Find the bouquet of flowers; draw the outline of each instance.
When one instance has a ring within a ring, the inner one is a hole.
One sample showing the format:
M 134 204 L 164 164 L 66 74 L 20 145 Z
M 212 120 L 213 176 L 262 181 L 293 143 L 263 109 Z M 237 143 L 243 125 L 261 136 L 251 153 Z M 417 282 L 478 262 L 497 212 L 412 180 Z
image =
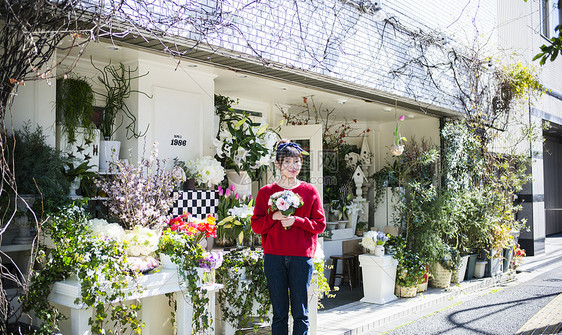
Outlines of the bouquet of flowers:
M 388 235 L 380 231 L 369 231 L 365 233 L 364 232 L 364 236 L 361 241 L 361 245 L 365 248 L 369 250 L 374 250 L 377 245 L 383 245 L 387 242 L 389 238 Z
M 276 192 L 269 198 L 268 204 L 272 213 L 278 210 L 284 215 L 287 216 L 294 214 L 297 208 L 299 208 L 303 205 L 303 201 L 301 196 L 289 190 L 284 191 Z

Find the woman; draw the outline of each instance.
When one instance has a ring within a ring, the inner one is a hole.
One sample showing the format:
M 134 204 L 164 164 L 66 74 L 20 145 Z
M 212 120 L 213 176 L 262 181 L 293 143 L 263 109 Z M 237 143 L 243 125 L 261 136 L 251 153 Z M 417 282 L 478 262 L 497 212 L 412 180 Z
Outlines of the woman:
M 293 334 L 308 334 L 309 325 L 308 314 L 308 288 L 311 281 L 313 270 L 313 258 L 317 245 L 317 234 L 323 232 L 326 226 L 324 213 L 321 199 L 315 187 L 310 184 L 296 179 L 302 167 L 302 158 L 303 150 L 298 144 L 287 141 L 282 141 L 277 148 L 275 164 L 280 171 L 280 179 L 276 182 L 265 186 L 260 189 L 256 198 L 254 212 L 251 222 L 253 231 L 257 234 L 261 234 L 264 253 L 264 268 L 273 309 L 272 335 L 288 334 L 288 323 L 289 301 L 294 322 L 293 327 Z M 268 203 L 271 195 L 284 190 L 290 190 L 303 198 L 303 205 L 295 210 L 294 215 L 286 216 L 279 211 L 271 212 Z

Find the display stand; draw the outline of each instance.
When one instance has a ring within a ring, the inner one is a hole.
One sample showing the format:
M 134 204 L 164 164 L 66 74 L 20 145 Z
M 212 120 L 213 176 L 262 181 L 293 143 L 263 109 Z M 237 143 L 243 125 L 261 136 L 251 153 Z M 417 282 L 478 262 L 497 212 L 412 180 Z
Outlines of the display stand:
M 363 284 L 364 292 L 364 297 L 359 301 L 363 302 L 379 304 L 384 304 L 397 299 L 394 293 L 397 266 L 399 262 L 389 255 L 377 256 L 367 254 L 363 254 L 358 256 L 362 271 Z
M 154 313 L 150 311 L 150 299 L 159 296 L 169 293 L 176 293 L 177 306 L 176 317 L 178 334 L 192 334 L 192 320 L 193 308 L 190 297 L 180 283 L 177 271 L 173 270 L 163 269 L 160 272 L 143 276 L 139 278 L 139 283 L 141 287 L 141 293 L 135 293 L 128 297 L 128 300 L 139 299 L 143 299 L 142 321 L 146 323 L 147 327 L 146 332 L 154 331 L 155 334 L 159 333 L 157 322 L 151 322 L 151 317 L 157 317 L 159 313 Z M 79 282 L 75 279 L 66 279 L 68 280 L 56 282 L 49 297 L 49 301 L 64 306 L 69 307 L 71 311 L 70 316 L 71 328 L 67 333 L 78 335 L 86 335 L 91 333 L 88 323 L 90 317 L 92 317 L 92 310 L 85 305 L 76 303 L 77 299 L 81 298 L 81 287 Z M 212 319 L 215 320 L 215 294 L 224 286 L 221 284 L 215 284 L 203 287 L 209 299 L 209 304 L 207 308 Z M 215 328 L 208 334 L 215 334 Z M 132 282 L 131 287 L 136 286 Z

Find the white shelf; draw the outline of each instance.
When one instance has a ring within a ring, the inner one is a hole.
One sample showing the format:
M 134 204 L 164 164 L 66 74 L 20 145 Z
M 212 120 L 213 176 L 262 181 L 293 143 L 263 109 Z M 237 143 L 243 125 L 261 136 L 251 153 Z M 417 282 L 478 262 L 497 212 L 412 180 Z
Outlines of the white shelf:
M 31 244 L 12 244 L 10 245 L 4 245 L 0 246 L 0 250 L 6 253 L 11 252 L 15 252 L 31 250 Z

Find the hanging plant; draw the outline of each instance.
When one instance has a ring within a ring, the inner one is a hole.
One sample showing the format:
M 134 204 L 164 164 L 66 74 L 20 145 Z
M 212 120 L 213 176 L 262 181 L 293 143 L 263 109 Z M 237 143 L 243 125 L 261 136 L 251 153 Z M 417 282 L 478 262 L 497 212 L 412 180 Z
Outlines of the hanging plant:
M 399 130 L 400 122 L 404 121 L 405 118 L 404 115 L 401 115 L 396 123 L 396 125 L 394 133 L 393 132 L 394 138 L 394 142 L 391 146 L 390 150 L 391 152 L 394 156 L 401 156 L 404 150 L 404 146 L 401 141 L 407 141 L 407 139 L 401 135 Z
M 75 78 L 63 78 L 57 79 L 56 86 L 56 116 L 58 121 L 62 126 L 63 132 L 67 134 L 69 143 L 75 143 L 77 128 L 82 127 L 86 129 L 86 139 L 92 139 L 94 136 L 94 131 L 96 127 L 93 121 L 93 116 L 94 110 L 93 106 L 94 100 L 94 94 L 90 83 L 84 78 L 77 77 Z

